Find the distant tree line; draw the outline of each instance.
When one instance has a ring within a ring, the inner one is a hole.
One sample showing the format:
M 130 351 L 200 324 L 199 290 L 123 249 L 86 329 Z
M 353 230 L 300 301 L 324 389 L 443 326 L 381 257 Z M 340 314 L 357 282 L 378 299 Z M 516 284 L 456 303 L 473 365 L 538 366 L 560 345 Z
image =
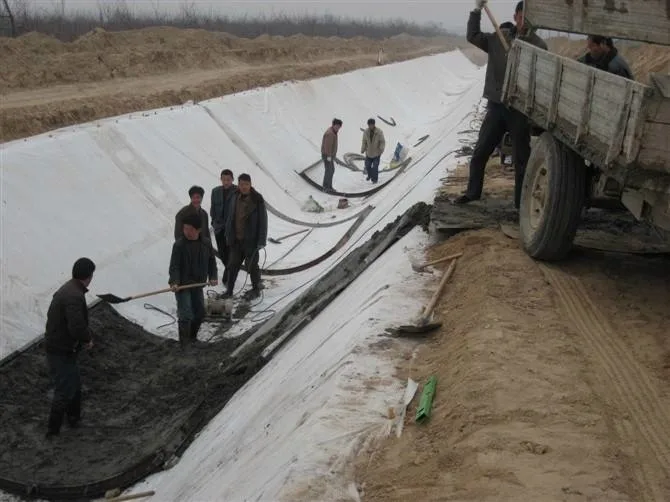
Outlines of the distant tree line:
M 273 36 L 290 36 L 298 34 L 310 36 L 351 38 L 361 36 L 376 39 L 386 38 L 405 33 L 409 35 L 429 37 L 449 34 L 438 23 L 420 24 L 400 19 L 379 21 L 368 19 L 354 19 L 329 15 L 317 16 L 308 15 L 294 16 L 280 14 L 269 17 L 264 15 L 246 15 L 234 17 L 198 10 L 194 3 L 186 1 L 181 3 L 176 13 L 168 14 L 160 9 L 158 0 L 152 0 L 153 13 L 136 13 L 125 0 L 99 0 L 97 11 L 66 12 L 66 0 L 60 0 L 53 9 L 36 9 L 23 0 L 3 0 L 0 4 L 0 35 L 15 36 L 34 31 L 46 34 L 65 42 L 72 41 L 97 27 L 110 31 L 116 31 L 161 26 L 169 26 L 181 28 L 194 28 L 224 32 L 243 38 L 254 38 L 265 34 Z

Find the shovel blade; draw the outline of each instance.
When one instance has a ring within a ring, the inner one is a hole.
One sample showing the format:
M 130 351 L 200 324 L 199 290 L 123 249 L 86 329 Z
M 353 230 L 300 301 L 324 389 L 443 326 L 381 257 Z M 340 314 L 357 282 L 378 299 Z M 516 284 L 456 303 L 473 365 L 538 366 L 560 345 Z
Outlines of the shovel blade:
M 103 294 L 101 295 L 97 295 L 101 300 L 111 304 L 117 304 L 126 302 L 130 300 L 131 298 L 129 297 L 125 298 L 121 298 L 115 295 L 111 294 Z

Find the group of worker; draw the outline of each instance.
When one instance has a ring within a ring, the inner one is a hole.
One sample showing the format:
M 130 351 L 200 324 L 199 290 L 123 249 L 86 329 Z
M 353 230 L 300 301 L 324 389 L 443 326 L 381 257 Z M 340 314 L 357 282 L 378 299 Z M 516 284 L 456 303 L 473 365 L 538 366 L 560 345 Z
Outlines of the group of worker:
M 500 144 L 505 133 L 509 133 L 512 144 L 512 159 L 515 171 L 514 206 L 518 211 L 520 205 L 522 184 L 531 149 L 530 141 L 531 133 L 531 124 L 524 114 L 503 104 L 501 99 L 507 63 L 507 51 L 497 33 L 485 33 L 481 31 L 481 12 L 488 0 L 475 0 L 475 8 L 470 14 L 467 27 L 467 40 L 488 54 L 488 59 L 483 97 L 487 99 L 487 109 L 470 162 L 468 183 L 465 193 L 455 199 L 454 204 L 466 204 L 480 199 L 482 194 L 486 164 L 494 151 Z M 577 60 L 588 65 L 633 80 L 633 75 L 628 65 L 614 46 L 612 39 L 598 35 L 590 35 L 587 39 L 587 52 Z M 536 34 L 526 27 L 524 21 L 524 4 L 521 0 L 516 6 L 513 18 L 515 23 L 504 23 L 498 28 L 509 44 L 516 38 L 548 51 L 547 44 Z
M 259 265 L 259 251 L 265 247 L 267 236 L 267 210 L 263 196 L 253 188 L 249 174 L 239 174 L 237 186 L 233 182 L 233 173 L 227 168 L 220 173 L 221 185 L 212 189 L 210 211 L 214 236 L 218 250 L 213 247 L 209 225 L 209 214 L 201 207 L 205 189 L 195 185 L 189 189 L 190 203 L 178 211 L 175 217 L 174 240 L 170 261 L 168 281 L 176 296 L 179 340 L 182 347 L 194 344 L 205 315 L 204 288 L 206 284 L 213 286 L 218 284 L 216 256 L 225 264 L 222 281 L 225 286 L 225 296 L 232 296 L 239 271 L 243 261 L 251 279 L 249 299 L 258 297 L 262 286 Z M 54 293 L 47 314 L 45 334 L 45 346 L 48 366 L 54 385 L 54 393 L 48 419 L 46 438 L 59 435 L 64 419 L 72 429 L 78 427 L 81 416 L 81 384 L 77 358 L 81 349 L 90 349 L 93 345 L 85 295 L 92 279 L 96 266 L 91 259 L 83 257 L 74 262 L 70 279 Z M 180 289 L 192 285 L 199 286 Z
M 179 342 L 184 346 L 195 343 L 199 329 L 205 317 L 204 286 L 185 288 L 181 287 L 196 284 L 208 284 L 215 287 L 218 283 L 216 256 L 225 264 L 221 283 L 225 285 L 224 297 L 232 297 L 238 274 L 243 262 L 251 280 L 251 289 L 246 295 L 247 299 L 259 298 L 262 285 L 259 263 L 259 253 L 266 245 L 268 226 L 267 208 L 263 196 L 253 188 L 249 174 L 238 175 L 238 184 L 234 185 L 233 172 L 225 168 L 220 175 L 221 184 L 211 190 L 209 215 L 202 205 L 205 190 L 199 186 L 192 186 L 189 190 L 190 203 L 178 211 L 175 217 L 174 241 L 169 269 L 169 285 L 175 292 L 177 305 Z M 209 223 L 210 214 L 214 238 L 218 249 L 213 247 Z
M 361 145 L 361 154 L 364 155 L 364 175 L 366 175 L 366 180 L 374 184 L 378 183 L 379 171 L 379 167 L 381 156 L 385 150 L 386 144 L 384 134 L 382 130 L 376 126 L 376 122 L 374 118 L 370 118 L 367 122 L 367 128 L 364 130 Z M 324 174 L 322 186 L 326 193 L 335 193 L 332 183 L 335 169 L 335 163 L 338 147 L 338 133 L 343 124 L 341 119 L 334 118 L 331 125 L 324 133 L 322 139 L 321 150 L 322 160 L 324 164 Z

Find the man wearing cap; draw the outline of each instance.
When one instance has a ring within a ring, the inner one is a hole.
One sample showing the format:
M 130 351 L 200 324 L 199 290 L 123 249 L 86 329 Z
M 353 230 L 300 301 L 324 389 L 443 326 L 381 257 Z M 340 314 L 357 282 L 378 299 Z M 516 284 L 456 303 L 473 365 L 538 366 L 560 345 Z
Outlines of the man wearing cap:
M 471 159 L 468 184 L 466 192 L 455 200 L 454 204 L 464 204 L 480 199 L 482 194 L 486 164 L 496 147 L 500 144 L 505 132 L 509 132 L 512 140 L 512 154 L 515 172 L 514 206 L 519 209 L 521 191 L 525 170 L 530 153 L 530 124 L 526 116 L 520 112 L 505 106 L 501 101 L 507 62 L 507 53 L 501 41 L 496 33 L 482 33 L 481 28 L 481 10 L 487 4 L 487 0 L 475 0 L 476 7 L 470 14 L 467 29 L 467 40 L 488 54 L 488 59 L 483 97 L 488 100 L 487 109 Z M 523 2 L 516 4 L 514 16 L 515 25 L 511 29 L 501 25 L 501 31 L 509 45 L 517 38 L 545 50 L 547 46 L 544 40 L 524 27 Z
M 364 131 L 362 140 L 361 153 L 365 155 L 365 169 L 366 179 L 370 181 L 375 185 L 378 181 L 378 170 L 381 156 L 385 149 L 385 139 L 382 130 L 376 127 L 375 123 L 375 119 L 371 118 L 367 122 L 368 128 Z
M 323 188 L 328 192 L 332 192 L 333 188 L 332 184 L 335 168 L 334 163 L 338 147 L 338 132 L 342 125 L 342 119 L 334 118 L 330 127 L 325 132 L 322 139 L 321 152 L 324 165 L 324 169 Z
M 209 240 L 211 240 L 209 228 L 209 217 L 207 213 L 201 205 L 204 195 L 204 188 L 195 185 L 190 188 L 188 192 L 190 199 L 190 203 L 179 210 L 175 217 L 174 239 L 176 240 L 182 237 L 183 221 L 186 215 L 193 213 L 199 216 L 201 220 L 201 234 Z
M 179 286 L 209 282 L 210 286 L 218 285 L 217 275 L 216 256 L 210 240 L 202 235 L 202 218 L 194 212 L 190 212 L 182 219 L 182 236 L 174 242 L 170 259 L 168 283 L 175 292 L 178 315 L 178 333 L 180 344 L 184 347 L 197 341 L 197 334 L 205 316 L 205 308 L 203 286 L 185 289 L 177 290 Z

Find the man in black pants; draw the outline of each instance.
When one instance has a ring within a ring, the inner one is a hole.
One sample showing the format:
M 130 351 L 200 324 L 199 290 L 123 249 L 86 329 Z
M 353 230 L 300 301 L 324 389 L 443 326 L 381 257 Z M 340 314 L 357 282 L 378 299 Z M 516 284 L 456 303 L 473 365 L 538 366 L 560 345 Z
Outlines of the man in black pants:
M 259 252 L 266 244 L 268 226 L 266 205 L 262 196 L 251 186 L 251 177 L 247 174 L 241 174 L 238 178 L 238 188 L 231 198 L 227 213 L 226 230 L 226 237 L 230 250 L 229 272 L 226 295 L 232 296 L 239 271 L 243 261 L 251 279 L 252 290 L 248 297 L 250 299 L 260 296 L 261 280 L 259 265 Z
M 47 313 L 45 344 L 48 365 L 54 384 L 54 393 L 48 423 L 47 438 L 59 435 L 64 416 L 71 428 L 77 427 L 81 417 L 81 384 L 77 357 L 82 348 L 90 349 L 93 345 L 88 320 L 88 312 L 85 296 L 96 266 L 89 258 L 80 258 L 74 264 L 72 271 L 72 278 L 54 294 Z
M 237 187 L 234 184 L 233 172 L 228 169 L 224 169 L 220 174 L 221 183 L 222 184 L 212 189 L 210 200 L 211 200 L 210 215 L 219 256 L 224 266 L 222 281 L 224 285 L 227 283 L 228 272 L 229 250 L 225 236 L 226 211 L 230 201 L 231 196 L 235 193 Z
M 467 40 L 488 54 L 488 62 L 485 81 L 484 96 L 488 101 L 487 110 L 471 160 L 468 185 L 466 192 L 455 200 L 454 204 L 464 204 L 480 199 L 482 192 L 486 165 L 492 153 L 500 143 L 505 133 L 509 131 L 512 141 L 512 155 L 515 168 L 515 181 L 514 206 L 519 209 L 522 184 L 526 166 L 530 155 L 530 125 L 526 116 L 521 113 L 502 104 L 501 97 L 507 62 L 507 53 L 496 33 L 481 33 L 481 10 L 488 0 L 476 0 L 476 8 L 470 14 L 467 29 Z M 534 33 L 524 33 L 523 2 L 519 2 L 516 7 L 514 16 L 515 26 L 511 29 L 506 29 L 504 23 L 500 28 L 509 44 L 517 37 L 547 51 L 547 44 Z

